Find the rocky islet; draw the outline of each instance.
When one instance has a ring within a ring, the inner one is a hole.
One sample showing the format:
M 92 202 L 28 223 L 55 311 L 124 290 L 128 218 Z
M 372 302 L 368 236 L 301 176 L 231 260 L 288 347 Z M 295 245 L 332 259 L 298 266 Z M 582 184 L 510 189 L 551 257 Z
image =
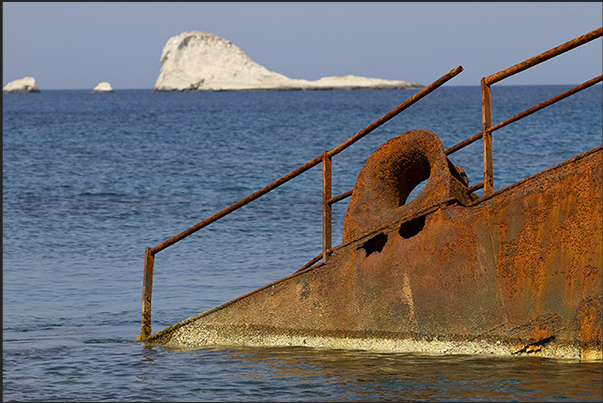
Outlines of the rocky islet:
M 411 82 L 396 80 L 388 80 L 350 75 L 339 77 L 326 77 L 313 81 L 290 78 L 270 70 L 255 62 L 238 47 L 231 42 L 214 34 L 197 31 L 186 31 L 169 39 L 163 49 L 160 59 L 162 66 L 152 91 L 209 91 L 282 90 L 318 90 L 341 89 L 420 89 L 424 86 Z
M 9 82 L 3 89 L 3 93 L 39 93 L 40 91 L 35 79 L 32 77 L 26 76 L 26 77 Z
M 90 92 L 95 93 L 110 93 L 114 92 L 113 88 L 111 87 L 110 83 L 106 82 L 101 82 Z

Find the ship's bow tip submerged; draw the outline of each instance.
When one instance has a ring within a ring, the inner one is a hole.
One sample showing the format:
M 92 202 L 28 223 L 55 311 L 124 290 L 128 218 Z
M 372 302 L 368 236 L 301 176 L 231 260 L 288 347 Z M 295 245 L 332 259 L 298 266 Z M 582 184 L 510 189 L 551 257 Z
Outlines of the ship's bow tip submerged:
M 424 129 L 404 133 L 387 142 L 369 157 L 358 178 L 346 217 L 346 242 L 333 250 L 328 262 L 314 265 L 211 310 L 181 322 L 151 336 L 147 342 L 180 349 L 192 349 L 210 345 L 288 346 L 306 346 L 447 354 L 533 355 L 601 360 L 602 278 L 601 274 L 602 170 L 601 147 L 529 178 L 480 201 L 468 189 L 466 180 L 444 154 L 438 136 Z M 427 178 L 427 186 L 412 203 L 404 204 L 412 187 Z

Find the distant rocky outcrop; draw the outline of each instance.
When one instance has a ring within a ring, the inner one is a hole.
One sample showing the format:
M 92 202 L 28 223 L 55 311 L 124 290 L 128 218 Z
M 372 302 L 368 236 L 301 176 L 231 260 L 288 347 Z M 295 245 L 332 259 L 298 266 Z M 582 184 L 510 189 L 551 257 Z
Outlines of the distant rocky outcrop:
M 15 80 L 8 83 L 3 89 L 3 93 L 39 93 L 40 90 L 34 78 L 32 77 L 23 77 L 25 78 Z
M 419 89 L 424 87 L 413 82 L 371 78 L 348 75 L 343 77 L 325 77 L 315 81 L 289 78 L 281 74 L 269 70 L 250 59 L 243 51 L 231 42 L 216 35 L 197 31 L 187 31 L 169 39 L 163 49 L 161 57 L 162 68 L 152 91 L 217 91 L 230 90 L 234 91 L 257 90 L 311 90 L 334 89 Z
M 101 82 L 90 92 L 93 93 L 103 93 L 114 92 L 113 88 L 111 87 L 110 83 L 106 82 Z

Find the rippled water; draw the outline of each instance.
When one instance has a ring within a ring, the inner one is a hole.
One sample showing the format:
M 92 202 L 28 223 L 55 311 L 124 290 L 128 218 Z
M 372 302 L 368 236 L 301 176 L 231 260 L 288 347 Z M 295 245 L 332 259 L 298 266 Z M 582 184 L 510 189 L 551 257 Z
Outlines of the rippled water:
M 411 91 L 320 91 L 217 93 L 152 93 L 145 89 L 93 95 L 86 91 L 45 91 L 39 94 L 3 94 L 3 401 L 274 401 L 419 400 L 442 401 L 601 401 L 602 364 L 529 357 L 443 356 L 302 348 L 212 348 L 182 352 L 138 344 L 144 251 L 261 188 L 349 138 L 415 93 Z M 321 251 L 321 172 L 318 166 L 266 196 L 157 255 L 153 291 L 153 331 L 157 331 L 292 273 Z M 602 144 L 602 96 L 600 84 L 493 134 L 495 190 Z M 439 135 L 446 149 L 481 130 L 480 87 L 442 87 L 333 159 L 333 195 L 350 190 L 365 159 L 384 141 L 407 130 L 424 127 Z M 496 87 L 492 89 L 494 123 L 570 88 L 562 86 Z M 480 141 L 450 157 L 469 174 L 470 185 L 482 181 Z M 334 246 L 340 242 L 346 201 L 334 206 Z

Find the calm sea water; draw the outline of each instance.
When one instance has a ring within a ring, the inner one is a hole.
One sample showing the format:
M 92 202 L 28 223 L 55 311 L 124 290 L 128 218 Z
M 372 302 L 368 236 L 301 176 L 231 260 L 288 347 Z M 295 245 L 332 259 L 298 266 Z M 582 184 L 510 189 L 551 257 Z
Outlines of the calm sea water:
M 148 90 L 117 91 L 111 94 L 92 94 L 87 91 L 44 91 L 39 94 L 3 94 L 3 401 L 378 401 L 387 400 L 476 401 L 602 401 L 602 364 L 530 357 L 442 356 L 303 348 L 210 348 L 185 352 L 146 346 L 134 340 L 139 335 L 144 251 L 261 188 L 349 138 L 415 93 L 411 91 L 360 91 L 153 93 Z M 319 166 L 157 255 L 153 291 L 153 332 L 293 273 L 321 251 L 321 174 Z M 600 84 L 493 134 L 495 189 L 499 189 L 602 144 L 602 93 Z M 481 130 L 480 87 L 445 87 L 437 90 L 333 159 L 333 195 L 350 190 L 364 161 L 380 144 L 398 134 L 414 128 L 426 128 L 439 135 L 446 149 Z M 569 88 L 562 86 L 494 86 L 492 90 L 494 124 Z M 454 163 L 465 169 L 472 185 L 482 180 L 481 141 L 450 156 Z M 347 202 L 334 205 L 334 246 L 341 242 L 341 233 Z

